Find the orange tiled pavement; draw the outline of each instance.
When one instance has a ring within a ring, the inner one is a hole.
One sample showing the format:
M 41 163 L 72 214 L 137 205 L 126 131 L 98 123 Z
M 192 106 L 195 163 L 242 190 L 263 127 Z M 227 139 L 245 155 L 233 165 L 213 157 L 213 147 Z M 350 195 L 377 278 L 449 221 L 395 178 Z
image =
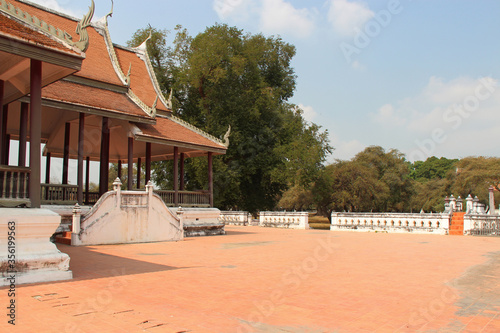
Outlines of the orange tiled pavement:
M 80 247 L 59 246 L 60 250 L 69 254 L 74 277 L 73 281 L 17 286 L 17 312 L 15 331 L 8 325 L 5 314 L 0 317 L 0 332 L 301 332 L 500 332 L 500 238 L 400 234 L 361 233 L 272 229 L 253 227 L 225 227 L 229 235 L 187 239 L 182 242 Z M 6 288 L 0 290 L 0 305 L 4 310 L 8 303 Z

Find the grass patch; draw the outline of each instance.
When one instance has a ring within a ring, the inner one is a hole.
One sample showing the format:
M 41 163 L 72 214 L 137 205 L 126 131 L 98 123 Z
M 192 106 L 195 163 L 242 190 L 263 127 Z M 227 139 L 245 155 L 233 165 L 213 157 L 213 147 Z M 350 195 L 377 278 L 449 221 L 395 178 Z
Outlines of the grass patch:
M 309 219 L 309 227 L 313 229 L 329 230 L 330 228 L 330 223 L 327 217 L 320 216 L 314 215 L 316 216 L 310 216 Z

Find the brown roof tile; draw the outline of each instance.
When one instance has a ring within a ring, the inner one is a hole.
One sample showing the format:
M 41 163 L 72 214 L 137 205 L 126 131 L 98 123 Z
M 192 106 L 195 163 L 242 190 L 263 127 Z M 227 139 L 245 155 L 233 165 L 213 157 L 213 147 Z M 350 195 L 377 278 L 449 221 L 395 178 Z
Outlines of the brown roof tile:
M 4 13 L 0 12 L 0 34 L 7 37 L 13 37 L 19 40 L 49 48 L 64 52 L 72 55 L 76 55 L 81 56 L 78 52 L 66 46 L 61 42 L 59 42 L 54 38 L 49 37 L 42 33 L 37 31 L 26 24 L 21 23 L 15 19 L 5 16 Z
M 127 114 L 146 118 L 150 118 L 147 114 L 124 94 L 108 90 L 66 81 L 58 81 L 42 89 L 42 98 L 57 101 L 93 108 L 97 108 L 123 114 Z
M 146 62 L 139 58 L 135 52 L 119 47 L 114 47 L 123 72 L 126 76 L 131 65 L 130 89 L 144 102 L 149 106 L 152 106 L 157 97 L 157 93 L 155 89 L 147 68 Z M 159 98 L 156 109 L 165 111 L 169 110 Z
M 97 32 L 96 28 L 92 26 L 87 29 L 89 36 L 89 47 L 86 53 L 86 58 L 82 64 L 82 69 L 75 75 L 87 78 L 117 85 L 123 85 L 123 83 L 119 78 L 114 69 L 109 56 L 105 41 L 103 36 Z M 15 0 L 11 0 L 12 4 L 20 9 L 65 31 L 71 35 L 74 41 L 78 41 L 79 37 L 75 31 L 79 20 L 75 18 L 71 18 L 65 15 L 60 15 L 52 11 L 44 10 L 37 6 Z
M 170 119 L 166 118 L 156 117 L 156 125 L 146 124 L 137 124 L 138 128 L 142 131 L 142 134 L 149 137 L 192 144 L 207 147 L 219 149 L 226 149 L 225 146 L 212 140 L 189 128 Z

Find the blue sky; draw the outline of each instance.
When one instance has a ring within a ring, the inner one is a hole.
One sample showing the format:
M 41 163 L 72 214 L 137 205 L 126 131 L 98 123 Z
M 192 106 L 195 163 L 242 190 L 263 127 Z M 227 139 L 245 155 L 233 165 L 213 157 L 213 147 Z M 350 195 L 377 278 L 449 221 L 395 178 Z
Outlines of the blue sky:
M 155 0 L 133 1 L 115 0 L 113 17 L 108 21 L 114 43 L 125 44 L 135 31 L 148 25 L 172 31 L 177 24 L 182 24 L 193 36 L 219 21 L 235 26 L 248 32 L 279 36 L 296 47 L 297 51 L 293 66 L 298 77 L 296 93 L 291 102 L 301 106 L 307 119 L 320 125 L 329 131 L 331 143 L 336 149 L 329 159 L 349 159 L 367 146 L 380 145 L 387 149 L 394 148 L 404 153 L 411 160 L 423 160 L 430 156 L 457 158 L 468 156 L 499 156 L 500 124 L 500 0 L 382 0 L 366 1 L 344 0 Z M 35 0 L 41 4 L 80 17 L 86 13 L 91 0 Z M 95 20 L 109 13 L 111 0 L 96 0 Z

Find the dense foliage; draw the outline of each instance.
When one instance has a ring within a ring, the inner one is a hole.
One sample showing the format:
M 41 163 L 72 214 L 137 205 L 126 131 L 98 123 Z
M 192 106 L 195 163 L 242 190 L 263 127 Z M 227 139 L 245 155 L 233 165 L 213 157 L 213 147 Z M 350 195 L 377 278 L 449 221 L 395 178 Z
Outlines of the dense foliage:
M 328 139 L 328 133 L 315 124 L 306 121 L 300 108 L 287 102 L 295 90 L 295 74 L 290 64 L 296 49 L 279 38 L 245 34 L 239 29 L 225 25 L 216 25 L 192 38 L 183 27 L 177 26 L 173 46 L 167 46 L 168 31 L 149 27 L 136 32 L 127 45 L 136 47 L 151 35 L 147 50 L 163 91 L 166 95 L 172 89 L 174 93 L 174 112 L 180 117 L 214 135 L 222 137 L 231 125 L 230 145 L 226 155 L 214 158 L 214 182 L 215 206 L 224 209 L 241 209 L 253 212 L 272 209 L 315 210 L 327 217 L 333 211 L 397 212 L 428 211 L 443 211 L 444 197 L 453 194 L 457 196 L 477 195 L 484 204 L 488 201 L 488 186 L 494 186 L 498 194 L 500 179 L 500 158 L 470 157 L 461 160 L 431 157 L 424 161 L 409 162 L 401 152 L 393 149 L 387 151 L 377 146 L 368 147 L 349 161 L 340 161 L 324 166 L 327 155 L 332 152 Z M 186 159 L 186 190 L 205 189 L 208 182 L 207 158 Z M 172 188 L 172 160 L 153 164 L 153 181 L 162 188 Z
M 226 155 L 214 158 L 214 189 L 216 206 L 225 209 L 242 209 L 254 212 L 260 210 L 273 209 L 284 191 L 295 186 L 307 187 L 316 179 L 328 154 L 333 150 L 329 145 L 328 134 L 317 125 L 306 121 L 303 117 L 303 112 L 298 107 L 287 102 L 293 95 L 296 77 L 290 64 L 295 52 L 295 47 L 278 38 L 244 34 L 242 30 L 224 25 L 216 25 L 191 38 L 185 30 L 178 26 L 173 46 L 149 50 L 152 61 L 158 75 L 166 70 L 166 78 L 160 81 L 164 91 L 174 90 L 174 110 L 177 115 L 207 132 L 222 137 L 231 125 L 230 145 Z M 207 160 L 198 158 L 186 160 L 186 189 L 200 189 L 207 186 Z M 153 178 L 160 186 L 171 186 L 171 162 L 162 162 L 155 165 Z M 166 31 L 149 28 L 137 32 L 129 43 L 130 47 L 139 45 L 150 33 L 157 42 L 163 43 L 167 35 Z

